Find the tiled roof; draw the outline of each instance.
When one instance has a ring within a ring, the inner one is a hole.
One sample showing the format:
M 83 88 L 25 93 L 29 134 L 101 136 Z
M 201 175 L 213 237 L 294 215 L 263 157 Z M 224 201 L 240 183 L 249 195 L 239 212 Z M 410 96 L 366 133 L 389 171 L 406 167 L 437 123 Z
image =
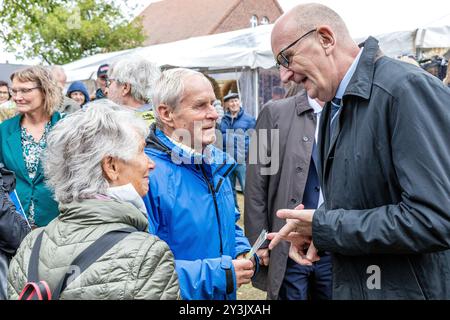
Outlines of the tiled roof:
M 281 12 L 281 8 L 276 0 L 259 0 L 255 1 L 241 0 L 164 0 L 150 4 L 141 14 L 144 30 L 148 37 L 144 44 L 147 45 L 171 42 L 192 37 L 206 35 L 221 32 L 220 25 L 233 11 L 240 4 L 250 8 L 255 5 L 259 5 L 267 1 L 274 2 Z M 238 27 L 234 29 L 239 29 L 243 27 Z

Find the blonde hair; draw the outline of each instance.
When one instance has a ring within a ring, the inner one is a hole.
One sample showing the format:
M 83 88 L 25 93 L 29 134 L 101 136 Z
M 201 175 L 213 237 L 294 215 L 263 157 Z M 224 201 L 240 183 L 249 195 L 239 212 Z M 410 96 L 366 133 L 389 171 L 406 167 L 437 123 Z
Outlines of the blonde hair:
M 54 78 L 51 73 L 48 69 L 41 66 L 33 66 L 31 67 L 25 68 L 13 73 L 10 78 L 12 82 L 15 78 L 16 79 L 21 82 L 35 82 L 40 88 L 43 94 L 44 100 L 44 110 L 50 117 L 61 103 L 63 98 L 63 95 Z

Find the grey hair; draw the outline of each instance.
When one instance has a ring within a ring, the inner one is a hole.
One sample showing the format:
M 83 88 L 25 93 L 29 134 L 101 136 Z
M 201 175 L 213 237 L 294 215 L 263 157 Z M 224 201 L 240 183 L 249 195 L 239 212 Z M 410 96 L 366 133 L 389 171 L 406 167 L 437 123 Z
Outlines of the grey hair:
M 119 60 L 112 65 L 109 71 L 109 77 L 122 84 L 130 83 L 131 89 L 131 96 L 135 99 L 147 103 L 151 103 L 151 99 L 153 92 L 153 88 L 154 82 L 161 76 L 161 70 L 157 65 L 149 61 L 139 57 L 132 57 Z
M 44 152 L 43 159 L 44 172 L 47 180 L 47 185 L 53 190 L 56 201 L 63 203 L 67 203 L 93 197 L 97 194 L 105 194 L 109 184 L 103 173 L 101 164 L 103 159 L 108 156 L 128 161 L 134 158 L 139 150 L 141 138 L 145 138 L 148 134 L 149 130 L 145 122 L 136 116 L 134 112 L 128 110 L 106 99 L 102 99 L 90 103 L 88 108 L 76 112 L 65 117 L 54 126 L 47 139 L 47 147 Z
M 157 107 L 162 104 L 164 104 L 175 110 L 179 105 L 184 94 L 184 79 L 190 76 L 194 76 L 195 75 L 204 77 L 207 82 L 209 80 L 201 73 L 194 70 L 183 68 L 175 68 L 164 71 L 156 82 L 154 86 L 153 94 L 154 112 L 156 125 L 160 128 L 162 128 L 163 124 L 157 111 Z

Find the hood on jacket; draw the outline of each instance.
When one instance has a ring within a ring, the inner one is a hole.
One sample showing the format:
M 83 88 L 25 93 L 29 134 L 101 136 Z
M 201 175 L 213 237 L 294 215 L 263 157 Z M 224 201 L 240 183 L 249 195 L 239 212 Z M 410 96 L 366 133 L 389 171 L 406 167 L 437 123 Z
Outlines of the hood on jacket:
M 60 203 L 59 206 L 60 214 L 58 217 L 59 220 L 65 222 L 75 223 L 81 226 L 92 225 L 100 225 L 114 223 L 123 223 L 134 227 L 141 231 L 146 232 L 148 227 L 148 218 L 132 204 L 112 199 L 86 199 L 79 202 L 73 202 L 65 204 Z
M 79 81 L 74 81 L 69 87 L 67 91 L 67 95 L 70 99 L 70 94 L 73 92 L 78 91 L 82 93 L 85 97 L 85 101 L 83 104 L 83 105 L 89 102 L 90 100 L 90 99 L 87 88 L 83 82 Z
M 155 123 L 150 126 L 150 132 L 146 139 L 146 148 L 155 150 L 170 158 L 175 162 L 190 165 L 203 163 L 215 168 L 220 173 L 226 172 L 230 167 L 234 169 L 236 165 L 236 163 L 232 157 L 218 149 L 213 144 L 209 145 L 204 149 L 203 154 L 194 153 L 189 153 L 183 148 L 173 143 L 161 130 L 157 128 Z

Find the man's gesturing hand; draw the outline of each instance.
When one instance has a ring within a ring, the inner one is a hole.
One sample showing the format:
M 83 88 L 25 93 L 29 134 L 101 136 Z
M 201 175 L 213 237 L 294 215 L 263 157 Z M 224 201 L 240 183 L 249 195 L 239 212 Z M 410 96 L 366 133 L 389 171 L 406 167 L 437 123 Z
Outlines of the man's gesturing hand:
M 273 249 L 281 240 L 285 240 L 291 243 L 289 254 L 290 258 L 302 265 L 312 265 L 312 262 L 318 261 L 320 259 L 317 254 L 317 250 L 312 243 L 312 221 L 314 213 L 314 210 L 303 210 L 304 206 L 300 205 L 294 210 L 280 210 L 277 212 L 277 216 L 283 219 L 287 219 L 286 225 L 277 233 L 270 233 L 267 238 L 271 241 L 269 245 L 269 249 Z
M 299 205 L 295 210 L 288 210 L 286 209 L 277 211 L 277 216 L 282 219 L 286 219 L 286 225 L 277 233 L 275 235 L 269 245 L 269 249 L 273 249 L 280 241 L 284 239 L 290 241 L 289 239 L 285 239 L 292 231 L 302 236 L 307 237 L 312 237 L 312 223 L 314 212 L 316 210 L 304 210 L 304 205 Z

